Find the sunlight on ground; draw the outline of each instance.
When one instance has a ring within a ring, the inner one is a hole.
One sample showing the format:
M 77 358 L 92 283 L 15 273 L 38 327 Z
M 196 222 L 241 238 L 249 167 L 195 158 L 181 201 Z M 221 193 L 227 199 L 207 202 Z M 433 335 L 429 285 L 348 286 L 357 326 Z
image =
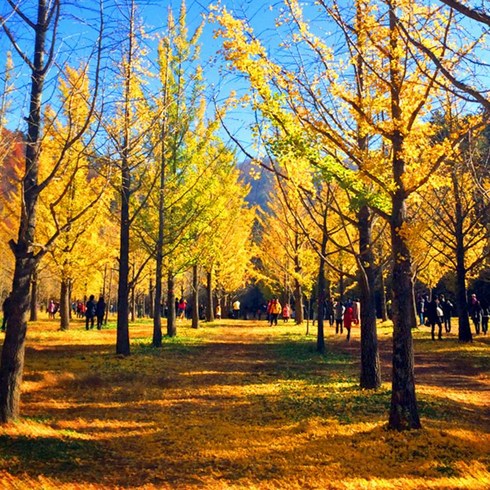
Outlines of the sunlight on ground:
M 22 411 L 23 416 L 18 422 L 0 428 L 0 489 L 111 489 L 122 488 L 301 489 L 490 488 L 488 400 L 488 364 L 481 364 L 488 356 L 488 342 L 476 341 L 470 346 L 461 346 L 454 335 L 445 342 L 430 344 L 427 330 L 414 331 L 416 351 L 424 356 L 416 383 L 424 429 L 402 434 L 385 430 L 391 385 L 386 381 L 377 393 L 358 389 L 358 328 L 351 343 L 328 330 L 326 357 L 315 354 L 314 326 L 310 325 L 310 335 L 305 337 L 306 327 L 289 324 L 271 328 L 266 323 L 222 321 L 193 331 L 186 322 L 178 325 L 178 338 L 165 340 L 162 349 L 151 349 L 151 323 L 131 324 L 132 355 L 124 359 L 115 355 L 115 328 L 85 332 L 82 322 L 74 322 L 71 330 L 61 333 L 54 323 L 40 322 L 29 327 Z M 477 375 L 467 379 L 455 370 L 445 376 L 443 364 L 447 358 L 476 370 Z M 388 346 L 392 327 L 388 325 L 379 327 L 383 350 Z

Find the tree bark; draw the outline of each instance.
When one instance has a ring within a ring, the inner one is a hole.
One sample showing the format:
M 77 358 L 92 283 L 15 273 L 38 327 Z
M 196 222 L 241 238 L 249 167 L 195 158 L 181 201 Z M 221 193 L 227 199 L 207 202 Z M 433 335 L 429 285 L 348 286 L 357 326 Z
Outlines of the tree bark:
M 413 342 L 411 333 L 412 327 L 410 312 L 413 308 L 412 293 L 413 286 L 412 282 L 411 261 L 408 247 L 405 240 L 399 233 L 402 224 L 405 220 L 405 200 L 400 190 L 395 192 L 393 200 L 393 214 L 391 224 L 393 263 L 393 321 L 394 325 L 393 336 L 393 360 L 392 393 L 389 421 L 389 428 L 398 430 L 417 429 L 421 427 L 418 412 L 415 390 Z
M 192 319 L 191 328 L 197 329 L 199 326 L 199 289 L 198 270 L 198 266 L 193 264 L 192 271 L 192 299 L 191 297 L 192 305 Z
M 391 403 L 388 428 L 398 430 L 417 429 L 421 427 L 416 400 L 414 372 L 414 359 L 412 333 L 413 290 L 411 257 L 407 241 L 403 234 L 403 228 L 407 221 L 406 204 L 407 195 L 404 183 L 405 172 L 404 147 L 404 135 L 398 126 L 402 124 L 402 112 L 400 100 L 401 88 L 401 62 L 399 58 L 399 35 L 394 5 L 390 4 L 389 9 L 390 39 L 390 88 L 391 116 L 394 127 L 390 136 L 392 147 L 392 171 L 395 188 L 391 195 L 392 207 L 390 219 L 390 224 L 393 265 L 392 287 L 393 291 L 393 367 Z
M 176 325 L 175 294 L 174 287 L 175 289 L 175 282 L 173 274 L 171 271 L 169 271 L 167 281 L 167 299 L 168 305 L 167 328 L 167 336 L 171 337 L 175 337 L 177 333 Z
M 62 278 L 60 290 L 60 330 L 65 330 L 69 329 L 70 321 L 70 289 L 69 284 L 70 280 L 67 278 Z
M 148 316 L 153 319 L 154 317 L 155 312 L 154 303 L 154 289 L 152 281 L 152 280 L 151 276 L 149 281 L 148 302 Z
M 117 326 L 116 353 L 125 356 L 130 355 L 129 326 L 129 229 L 130 225 L 129 216 L 130 176 L 128 161 L 123 164 L 122 173 L 121 206 L 120 250 L 119 263 L 118 297 L 117 314 Z
M 453 187 L 456 205 L 455 206 L 455 219 L 456 259 L 456 295 L 458 307 L 458 337 L 460 342 L 472 342 L 472 336 L 468 312 L 468 308 L 466 284 L 466 274 L 465 257 L 466 253 L 464 241 L 464 220 L 463 211 L 457 176 L 453 172 L 452 177 Z
M 37 266 L 32 274 L 31 286 L 30 301 L 30 316 L 29 321 L 38 321 L 38 310 L 37 306 L 38 298 L 38 279 Z
M 468 312 L 467 292 L 466 285 L 466 274 L 464 266 L 464 259 L 457 254 L 456 286 L 456 298 L 458 306 L 458 337 L 460 342 L 472 342 L 472 336 Z
M 207 299 L 207 305 L 206 318 L 208 322 L 213 322 L 215 318 L 214 311 L 213 295 L 212 270 L 208 270 L 206 279 Z
M 300 324 L 304 322 L 303 299 L 303 294 L 301 285 L 295 277 L 294 282 L 294 288 L 295 310 L 295 320 L 296 324 Z
M 381 318 L 384 323 L 388 320 L 388 316 L 386 296 L 386 288 L 384 276 L 384 266 L 381 264 L 379 267 L 380 294 L 381 308 Z
M 372 389 L 378 389 L 381 385 L 381 370 L 379 356 L 377 336 L 376 313 L 374 257 L 372 251 L 372 219 L 370 209 L 366 206 L 362 206 L 358 213 L 359 247 L 360 276 L 361 278 L 360 282 L 361 296 L 360 300 L 361 306 L 360 319 L 361 341 L 361 363 L 360 384 L 361 388 Z
M 130 100 L 133 60 L 134 3 L 132 4 L 131 19 L 130 17 L 128 40 L 129 38 L 128 58 L 125 64 L 126 74 L 125 72 L 124 89 L 125 96 L 124 105 L 124 119 L 121 166 L 121 183 L 120 196 L 121 200 L 120 223 L 120 245 L 119 268 L 118 299 L 116 353 L 125 356 L 130 355 L 129 324 L 129 294 L 130 290 L 129 279 L 130 225 L 131 225 L 130 216 L 131 179 L 130 160 Z
M 318 302 L 317 309 L 318 313 L 317 336 L 317 352 L 325 355 L 326 349 L 325 343 L 324 326 L 325 306 L 325 302 L 327 299 L 326 289 L 325 266 L 325 257 L 323 252 L 320 257 L 319 269 L 317 282 L 318 288 Z
M 16 262 L 13 281 L 11 313 L 8 320 L 5 338 L 2 350 L 0 373 L 0 422 L 5 423 L 18 417 L 20 405 L 20 391 L 23 371 L 25 351 L 25 340 L 27 329 L 26 315 L 29 305 L 30 274 L 34 267 L 32 255 L 25 252 L 23 258 L 18 250 L 16 257 Z
M 136 286 L 134 280 L 131 282 L 130 293 L 130 321 L 134 323 L 137 317 L 136 310 Z M 133 279 L 134 279 L 134 273 L 133 275 Z
M 327 246 L 328 238 L 327 224 L 328 208 L 326 205 L 323 213 L 322 232 L 321 252 L 320 256 L 318 278 L 317 284 L 318 288 L 318 309 L 317 344 L 317 351 L 322 354 L 325 354 L 326 350 L 324 330 L 325 304 L 328 298 L 327 291 L 327 284 L 325 272 Z
M 43 90 L 47 68 L 45 59 L 47 32 L 50 27 L 49 18 L 56 23 L 58 15 L 50 16 L 50 9 L 59 13 L 59 0 L 47 6 L 45 0 L 38 0 L 37 22 L 34 26 L 35 37 L 34 44 L 34 58 L 32 66 L 29 116 L 27 120 L 25 167 L 22 185 L 22 204 L 17 243 L 10 243 L 15 256 L 15 264 L 12 289 L 12 310 L 7 323 L 7 328 L 0 363 L 0 422 L 5 423 L 18 417 L 20 406 L 20 390 L 24 364 L 26 330 L 27 332 L 27 313 L 29 308 L 31 279 L 38 263 L 32 248 L 35 239 L 36 221 L 36 211 L 39 193 L 38 184 L 40 144 L 41 138 L 41 107 Z
M 157 245 L 156 275 L 155 278 L 155 286 L 153 314 L 153 332 L 152 345 L 155 347 L 161 347 L 162 345 L 161 311 L 162 297 L 162 276 L 163 272 L 162 267 L 162 253 L 158 251 L 160 245 Z

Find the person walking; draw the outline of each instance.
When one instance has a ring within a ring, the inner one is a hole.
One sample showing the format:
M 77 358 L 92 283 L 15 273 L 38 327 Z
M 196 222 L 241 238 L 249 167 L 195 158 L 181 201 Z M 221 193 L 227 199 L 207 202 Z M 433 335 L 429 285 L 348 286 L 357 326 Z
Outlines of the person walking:
M 286 303 L 283 308 L 282 311 L 282 316 L 284 323 L 287 323 L 289 321 L 290 315 L 290 307 L 288 303 Z
M 490 314 L 490 305 L 485 299 L 481 301 L 482 315 L 482 322 L 481 324 L 482 328 L 482 332 L 485 336 L 486 335 L 488 330 L 488 326 Z
M 422 326 L 425 324 L 425 319 L 424 315 L 425 309 L 425 300 L 424 296 L 420 296 L 417 301 L 416 307 L 419 320 L 419 325 Z
M 276 325 L 277 327 L 278 321 L 278 317 L 282 310 L 282 309 L 281 305 L 277 299 L 278 298 L 273 298 L 270 307 L 270 326 Z
M 441 307 L 443 311 L 443 321 L 446 333 L 450 333 L 451 329 L 451 317 L 453 308 L 453 304 L 443 295 L 440 296 L 440 301 Z
M 216 319 L 220 320 L 221 318 L 221 314 L 222 314 L 221 310 L 221 306 L 219 303 L 216 307 L 215 311 L 215 315 Z
M 335 319 L 334 316 L 334 302 L 333 298 L 328 298 L 325 302 L 325 319 L 329 320 L 329 325 L 332 327 L 334 324 Z
M 350 339 L 351 329 L 354 318 L 354 310 L 352 306 L 347 306 L 345 309 L 343 317 L 343 323 L 345 328 L 347 332 L 347 341 L 351 340 Z
M 240 313 L 240 302 L 238 299 L 234 301 L 232 305 L 232 310 L 233 318 L 235 319 L 239 319 Z
M 335 303 L 334 306 L 334 312 L 336 328 L 336 334 L 338 334 L 340 329 L 340 334 L 344 333 L 343 332 L 343 319 L 345 308 L 341 301 L 340 302 L 340 298 L 338 298 Z
M 439 298 L 436 296 L 434 296 L 433 300 L 427 304 L 426 309 L 426 316 L 428 320 L 429 325 L 431 328 L 431 332 L 432 340 L 435 340 L 435 325 L 438 324 L 438 339 L 442 341 L 442 323 L 444 314 L 440 304 Z
M 49 319 L 53 319 L 55 318 L 56 306 L 55 301 L 51 299 L 49 302 L 47 310 L 48 312 L 48 317 Z
M 97 327 L 98 330 L 101 330 L 104 318 L 106 308 L 106 304 L 103 296 L 100 296 L 96 306 Z
M 178 311 L 178 319 L 183 320 L 185 319 L 185 313 L 187 305 L 187 301 L 183 298 L 181 298 L 177 305 Z
M 1 331 L 5 331 L 9 317 L 11 313 L 12 306 L 11 293 L 9 293 L 7 297 L 5 299 L 2 305 L 3 317 Z
M 479 335 L 480 331 L 481 317 L 482 311 L 480 302 L 474 292 L 471 296 L 468 311 L 474 325 L 476 334 Z
M 94 295 L 90 295 L 89 299 L 86 304 L 86 309 L 85 313 L 86 321 L 86 330 L 93 329 L 94 325 L 94 320 L 95 318 L 97 305 L 94 298 Z

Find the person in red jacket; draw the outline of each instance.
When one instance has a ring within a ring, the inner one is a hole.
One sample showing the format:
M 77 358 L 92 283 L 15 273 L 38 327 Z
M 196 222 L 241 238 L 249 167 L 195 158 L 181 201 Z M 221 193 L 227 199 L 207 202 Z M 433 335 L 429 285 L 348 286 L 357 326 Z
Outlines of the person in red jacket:
M 289 304 L 286 303 L 283 308 L 282 311 L 282 316 L 283 320 L 285 323 L 288 322 L 288 321 L 290 317 L 290 308 Z
M 348 342 L 350 340 L 350 336 L 351 328 L 353 320 L 353 310 L 352 306 L 347 306 L 347 308 L 345 309 L 343 321 L 344 323 L 344 327 L 347 331 L 347 338 Z

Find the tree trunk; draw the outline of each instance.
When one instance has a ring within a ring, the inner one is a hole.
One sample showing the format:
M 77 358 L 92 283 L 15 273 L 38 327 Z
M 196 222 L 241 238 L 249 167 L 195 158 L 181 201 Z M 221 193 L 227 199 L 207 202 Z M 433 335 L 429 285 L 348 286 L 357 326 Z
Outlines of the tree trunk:
M 325 343 L 324 328 L 325 302 L 327 299 L 326 289 L 325 268 L 325 256 L 323 251 L 320 258 L 318 277 L 317 285 L 318 283 L 318 302 L 317 309 L 318 313 L 317 336 L 317 352 L 325 355 L 326 349 Z
M 157 251 L 156 269 L 155 284 L 155 288 L 153 314 L 153 332 L 152 345 L 155 347 L 162 347 L 161 309 L 162 310 L 161 306 L 163 294 L 162 289 L 162 253 Z M 161 248 L 158 245 L 157 248 Z
M 317 351 L 324 355 L 326 351 L 324 329 L 325 305 L 328 297 L 327 290 L 327 284 L 325 272 L 325 266 L 326 262 L 325 260 L 327 249 L 328 236 L 327 225 L 328 207 L 326 205 L 323 213 L 322 232 L 322 239 L 317 286 L 318 294 L 318 312 L 317 319 L 318 317 L 317 336 Z
M 457 253 L 456 287 L 456 297 L 458 308 L 458 337 L 460 342 L 472 342 L 472 336 L 469 319 L 468 310 L 465 269 L 464 264 L 464 259 Z
M 388 320 L 388 314 L 386 296 L 386 287 L 384 277 L 384 266 L 381 264 L 379 267 L 380 289 L 381 311 L 381 318 L 384 323 Z
M 412 306 L 410 314 L 410 320 L 412 327 L 413 328 L 417 328 L 418 323 L 416 305 L 416 298 L 415 291 L 414 278 L 412 275 L 412 291 L 411 296 Z
M 41 108 L 43 89 L 47 68 L 44 61 L 46 50 L 47 31 L 50 26 L 48 19 L 52 20 L 58 18 L 49 15 L 50 8 L 59 12 L 59 0 L 46 7 L 46 0 L 39 0 L 37 22 L 34 27 L 35 33 L 34 57 L 31 79 L 30 105 L 27 126 L 25 165 L 22 187 L 22 202 L 17 243 L 10 242 L 15 256 L 15 265 L 12 289 L 12 310 L 7 323 L 7 329 L 2 351 L 0 366 L 0 422 L 5 423 L 16 418 L 19 414 L 20 402 L 20 391 L 24 364 L 25 342 L 27 327 L 27 313 L 29 308 L 31 279 L 38 263 L 31 248 L 35 238 L 36 222 L 36 210 L 39 196 L 38 183 L 41 125 Z
M 393 361 L 392 394 L 389 421 L 389 428 L 398 430 L 417 429 L 421 427 L 418 412 L 415 390 L 413 343 L 411 331 L 412 327 L 411 318 L 411 312 L 413 308 L 412 293 L 412 282 L 411 261 L 408 247 L 404 237 L 398 234 L 405 220 L 405 199 L 398 190 L 393 200 L 393 215 L 391 225 L 393 264 L 393 321 L 394 325 L 393 336 Z
M 191 297 L 192 305 L 192 319 L 191 328 L 197 329 L 199 326 L 199 289 L 198 270 L 198 266 L 193 264 L 192 271 L 192 299 Z
M 30 316 L 29 321 L 38 321 L 38 310 L 37 306 L 38 298 L 38 279 L 37 266 L 32 275 L 31 285 L 30 302 Z
M 377 339 L 375 285 L 374 258 L 372 251 L 372 223 L 371 210 L 366 206 L 362 206 L 358 213 L 359 247 L 360 269 L 359 273 L 361 278 L 360 284 L 361 292 L 360 304 L 361 302 L 360 322 L 361 344 L 361 365 L 360 384 L 361 388 L 372 389 L 378 389 L 381 385 L 381 372 Z
M 164 113 L 161 128 L 161 144 L 160 175 L 158 205 L 158 235 L 156 245 L 156 277 L 155 288 L 153 334 L 153 345 L 159 348 L 162 344 L 161 313 L 161 306 L 163 298 L 162 284 L 163 272 L 163 252 L 165 224 L 165 196 L 167 168 L 166 147 L 167 125 L 166 115 Z M 167 90 L 168 68 L 167 69 L 163 91 L 163 101 L 166 105 L 167 97 Z M 168 306 L 168 316 L 170 316 L 170 303 Z
M 129 261 L 130 245 L 130 231 L 131 221 L 130 216 L 131 178 L 131 157 L 130 153 L 131 143 L 131 84 L 133 76 L 134 50 L 133 45 L 133 35 L 135 26 L 134 17 L 134 2 L 131 6 L 131 16 L 129 20 L 129 29 L 128 38 L 130 43 L 127 53 L 127 58 L 124 62 L 125 69 L 124 88 L 124 102 L 123 113 L 124 121 L 122 130 L 121 183 L 120 193 L 121 203 L 119 272 L 118 294 L 117 336 L 116 343 L 116 353 L 125 356 L 130 355 L 129 324 L 129 294 L 130 290 L 129 275 L 130 265 Z
M 213 322 L 215 318 L 214 311 L 213 295 L 212 274 L 212 270 L 210 269 L 207 273 L 207 305 L 206 318 L 208 322 Z
M 175 282 L 173 274 L 171 271 L 168 272 L 167 285 L 168 290 L 167 295 L 168 308 L 167 327 L 167 336 L 171 337 L 175 337 L 177 333 L 176 325 L 175 294 L 174 288 L 175 286 Z
M 107 325 L 109 312 L 111 309 L 111 305 L 112 285 L 112 273 L 113 271 L 112 266 L 110 271 L 109 278 L 109 282 L 107 304 L 106 310 L 105 312 L 104 325 Z
M 472 342 L 472 335 L 469 321 L 466 284 L 465 250 L 464 237 L 464 218 L 457 176 L 453 173 L 452 176 L 453 188 L 456 202 L 455 211 L 456 264 L 456 295 L 458 307 L 458 337 L 461 342 Z
M 149 282 L 148 303 L 148 316 L 153 319 L 154 317 L 155 312 L 154 303 L 154 289 L 152 281 L 152 277 L 151 276 Z
M 398 57 L 400 50 L 396 15 L 394 6 L 389 3 L 390 53 L 392 57 L 390 65 L 390 84 L 391 118 L 394 126 L 390 136 L 392 147 L 392 171 L 395 190 L 391 194 L 392 206 L 390 224 L 393 266 L 392 286 L 393 292 L 393 361 L 392 394 L 388 428 L 398 430 L 417 429 L 421 427 L 416 400 L 414 372 L 414 359 L 412 333 L 412 313 L 413 309 L 412 290 L 412 267 L 410 253 L 407 241 L 402 232 L 407 221 L 406 210 L 407 194 L 404 181 L 406 176 L 404 156 L 404 139 L 403 132 L 398 128 L 402 120 L 402 112 L 400 100 L 401 88 L 401 75 L 400 70 L 401 62 Z
M 295 320 L 296 324 L 300 324 L 304 322 L 303 301 L 303 294 L 302 290 L 301 285 L 298 280 L 294 277 L 294 289 L 295 311 Z
M 70 280 L 67 278 L 62 278 L 60 290 L 60 330 L 65 330 L 69 329 L 70 321 L 70 289 L 69 284 Z
M 122 199 L 121 208 L 120 250 L 119 265 L 118 298 L 117 313 L 117 330 L 116 353 L 125 356 L 130 355 L 129 328 L 129 229 L 130 225 L 129 216 L 129 199 L 130 193 L 129 184 L 130 180 L 129 167 L 127 164 L 123 166 L 123 183 L 121 195 Z
M 130 289 L 130 321 L 134 323 L 137 316 L 136 313 L 136 287 L 133 281 L 132 281 Z M 134 273 L 133 275 L 133 280 L 134 278 Z
M 26 319 L 29 303 L 30 275 L 34 267 L 32 255 L 27 253 L 20 258 L 20 251 L 17 252 L 12 291 L 11 313 L 8 319 L 6 333 L 2 351 L 0 373 L 0 422 L 5 423 L 19 417 L 20 391 L 24 364 L 25 340 L 27 329 L 27 323 Z

